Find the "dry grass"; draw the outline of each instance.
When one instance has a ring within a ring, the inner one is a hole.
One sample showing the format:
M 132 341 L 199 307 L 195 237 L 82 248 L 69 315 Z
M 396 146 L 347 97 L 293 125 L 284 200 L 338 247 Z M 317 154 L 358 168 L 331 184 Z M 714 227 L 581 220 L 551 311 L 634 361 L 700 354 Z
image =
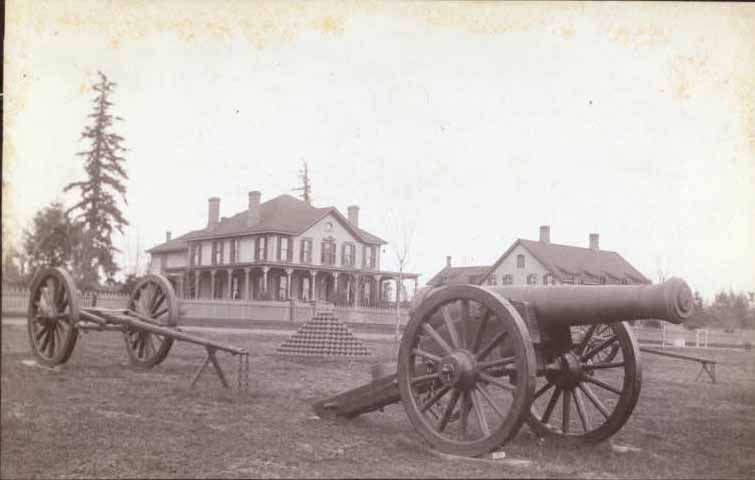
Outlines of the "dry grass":
M 201 347 L 178 343 L 162 366 L 143 373 L 130 368 L 121 338 L 116 334 L 90 334 L 81 338 L 69 363 L 56 371 L 21 364 L 30 357 L 24 327 L 2 327 L 2 453 L 0 471 L 2 478 L 59 477 L 461 477 L 699 478 L 751 478 L 755 467 L 755 357 L 752 352 L 708 351 L 703 354 L 718 361 L 718 385 L 693 382 L 699 366 L 678 360 L 644 355 L 643 390 L 633 417 L 612 442 L 638 448 L 621 454 L 605 443 L 592 448 L 568 448 L 539 442 L 525 426 L 505 450 L 508 457 L 503 461 L 446 458 L 429 452 L 409 424 L 400 404 L 353 420 L 326 420 L 313 418 L 309 406 L 313 401 L 368 381 L 371 363 L 392 360 L 392 342 L 366 342 L 378 358 L 361 361 L 305 361 L 282 359 L 272 354 L 285 337 L 236 335 L 215 337 L 252 350 L 249 394 L 239 395 L 222 391 L 216 378 L 205 374 L 194 391 L 188 390 L 188 383 L 203 354 Z M 227 356 L 223 360 L 228 373 L 234 374 L 235 364 Z

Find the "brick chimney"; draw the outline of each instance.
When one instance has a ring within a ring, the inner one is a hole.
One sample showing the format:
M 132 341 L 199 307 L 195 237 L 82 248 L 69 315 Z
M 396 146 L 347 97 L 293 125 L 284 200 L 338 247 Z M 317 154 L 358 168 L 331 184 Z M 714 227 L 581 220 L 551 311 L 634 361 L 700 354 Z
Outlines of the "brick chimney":
M 597 233 L 591 233 L 589 236 L 589 241 L 590 249 L 596 252 L 599 251 L 599 234 Z
M 219 221 L 220 197 L 211 197 L 208 201 L 208 229 L 212 230 L 216 227 Z
M 256 225 L 260 223 L 260 210 L 261 192 L 257 191 L 250 191 L 248 194 L 248 202 L 247 223 L 247 227 L 251 227 Z
M 359 226 L 359 207 L 355 205 L 352 205 L 347 207 L 348 217 L 349 222 L 354 226 L 357 227 Z
M 172 235 L 171 231 L 166 231 L 166 242 L 170 241 L 172 237 Z
M 544 226 L 540 226 L 540 234 L 539 238 L 540 242 L 544 243 L 545 244 L 549 244 L 550 242 L 550 227 L 547 225 L 542 225 Z
M 452 262 L 452 258 L 451 256 L 447 256 L 446 259 L 446 266 L 447 268 L 451 268 Z

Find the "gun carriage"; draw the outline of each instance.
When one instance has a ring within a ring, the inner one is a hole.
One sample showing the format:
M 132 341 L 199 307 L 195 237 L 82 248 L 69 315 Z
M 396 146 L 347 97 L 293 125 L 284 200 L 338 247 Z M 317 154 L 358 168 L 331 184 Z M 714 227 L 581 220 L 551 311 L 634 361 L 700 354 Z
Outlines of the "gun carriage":
M 570 443 L 596 443 L 609 438 L 627 422 L 639 398 L 641 383 L 640 354 L 638 344 L 627 321 L 652 317 L 679 324 L 691 314 L 693 306 L 691 291 L 683 280 L 672 279 L 660 285 L 505 287 L 462 285 L 445 286 L 422 292 L 401 340 L 396 373 L 319 402 L 313 408 L 320 414 L 353 417 L 400 401 L 412 425 L 428 443 L 441 452 L 460 455 L 477 456 L 497 448 L 514 437 L 524 422 L 539 436 Z
M 40 364 L 53 368 L 68 361 L 76 345 L 80 331 L 114 331 L 123 333 L 125 345 L 131 364 L 139 368 L 148 369 L 160 364 L 167 356 L 176 340 L 204 346 L 207 353 L 204 361 L 191 382 L 192 387 L 207 366 L 211 363 L 224 388 L 230 388 L 216 357 L 216 351 L 226 352 L 238 358 L 238 389 L 246 388 L 248 384 L 249 353 L 244 349 L 217 342 L 181 331 L 177 326 L 180 313 L 178 299 L 169 281 L 161 275 L 146 275 L 136 284 L 125 309 L 112 309 L 81 306 L 78 291 L 70 275 L 62 268 L 49 268 L 39 272 L 32 283 L 27 314 L 27 324 L 31 350 Z

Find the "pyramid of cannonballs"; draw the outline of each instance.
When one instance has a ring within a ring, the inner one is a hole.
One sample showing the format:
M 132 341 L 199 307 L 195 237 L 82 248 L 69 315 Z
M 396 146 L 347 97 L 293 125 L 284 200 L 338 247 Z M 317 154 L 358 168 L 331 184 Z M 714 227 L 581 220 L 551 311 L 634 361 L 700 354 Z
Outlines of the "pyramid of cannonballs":
M 295 356 L 334 357 L 350 357 L 369 356 L 371 352 L 357 339 L 346 325 L 340 322 L 332 312 L 318 312 L 291 337 L 276 349 L 276 353 L 280 355 Z

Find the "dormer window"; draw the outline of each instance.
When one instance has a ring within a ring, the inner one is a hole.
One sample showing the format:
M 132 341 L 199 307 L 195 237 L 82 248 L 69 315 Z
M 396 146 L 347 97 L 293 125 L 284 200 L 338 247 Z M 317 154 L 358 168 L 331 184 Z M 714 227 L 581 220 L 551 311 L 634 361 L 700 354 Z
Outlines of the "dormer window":
M 523 254 L 519 254 L 518 256 L 517 254 L 517 268 L 525 268 L 525 257 Z

